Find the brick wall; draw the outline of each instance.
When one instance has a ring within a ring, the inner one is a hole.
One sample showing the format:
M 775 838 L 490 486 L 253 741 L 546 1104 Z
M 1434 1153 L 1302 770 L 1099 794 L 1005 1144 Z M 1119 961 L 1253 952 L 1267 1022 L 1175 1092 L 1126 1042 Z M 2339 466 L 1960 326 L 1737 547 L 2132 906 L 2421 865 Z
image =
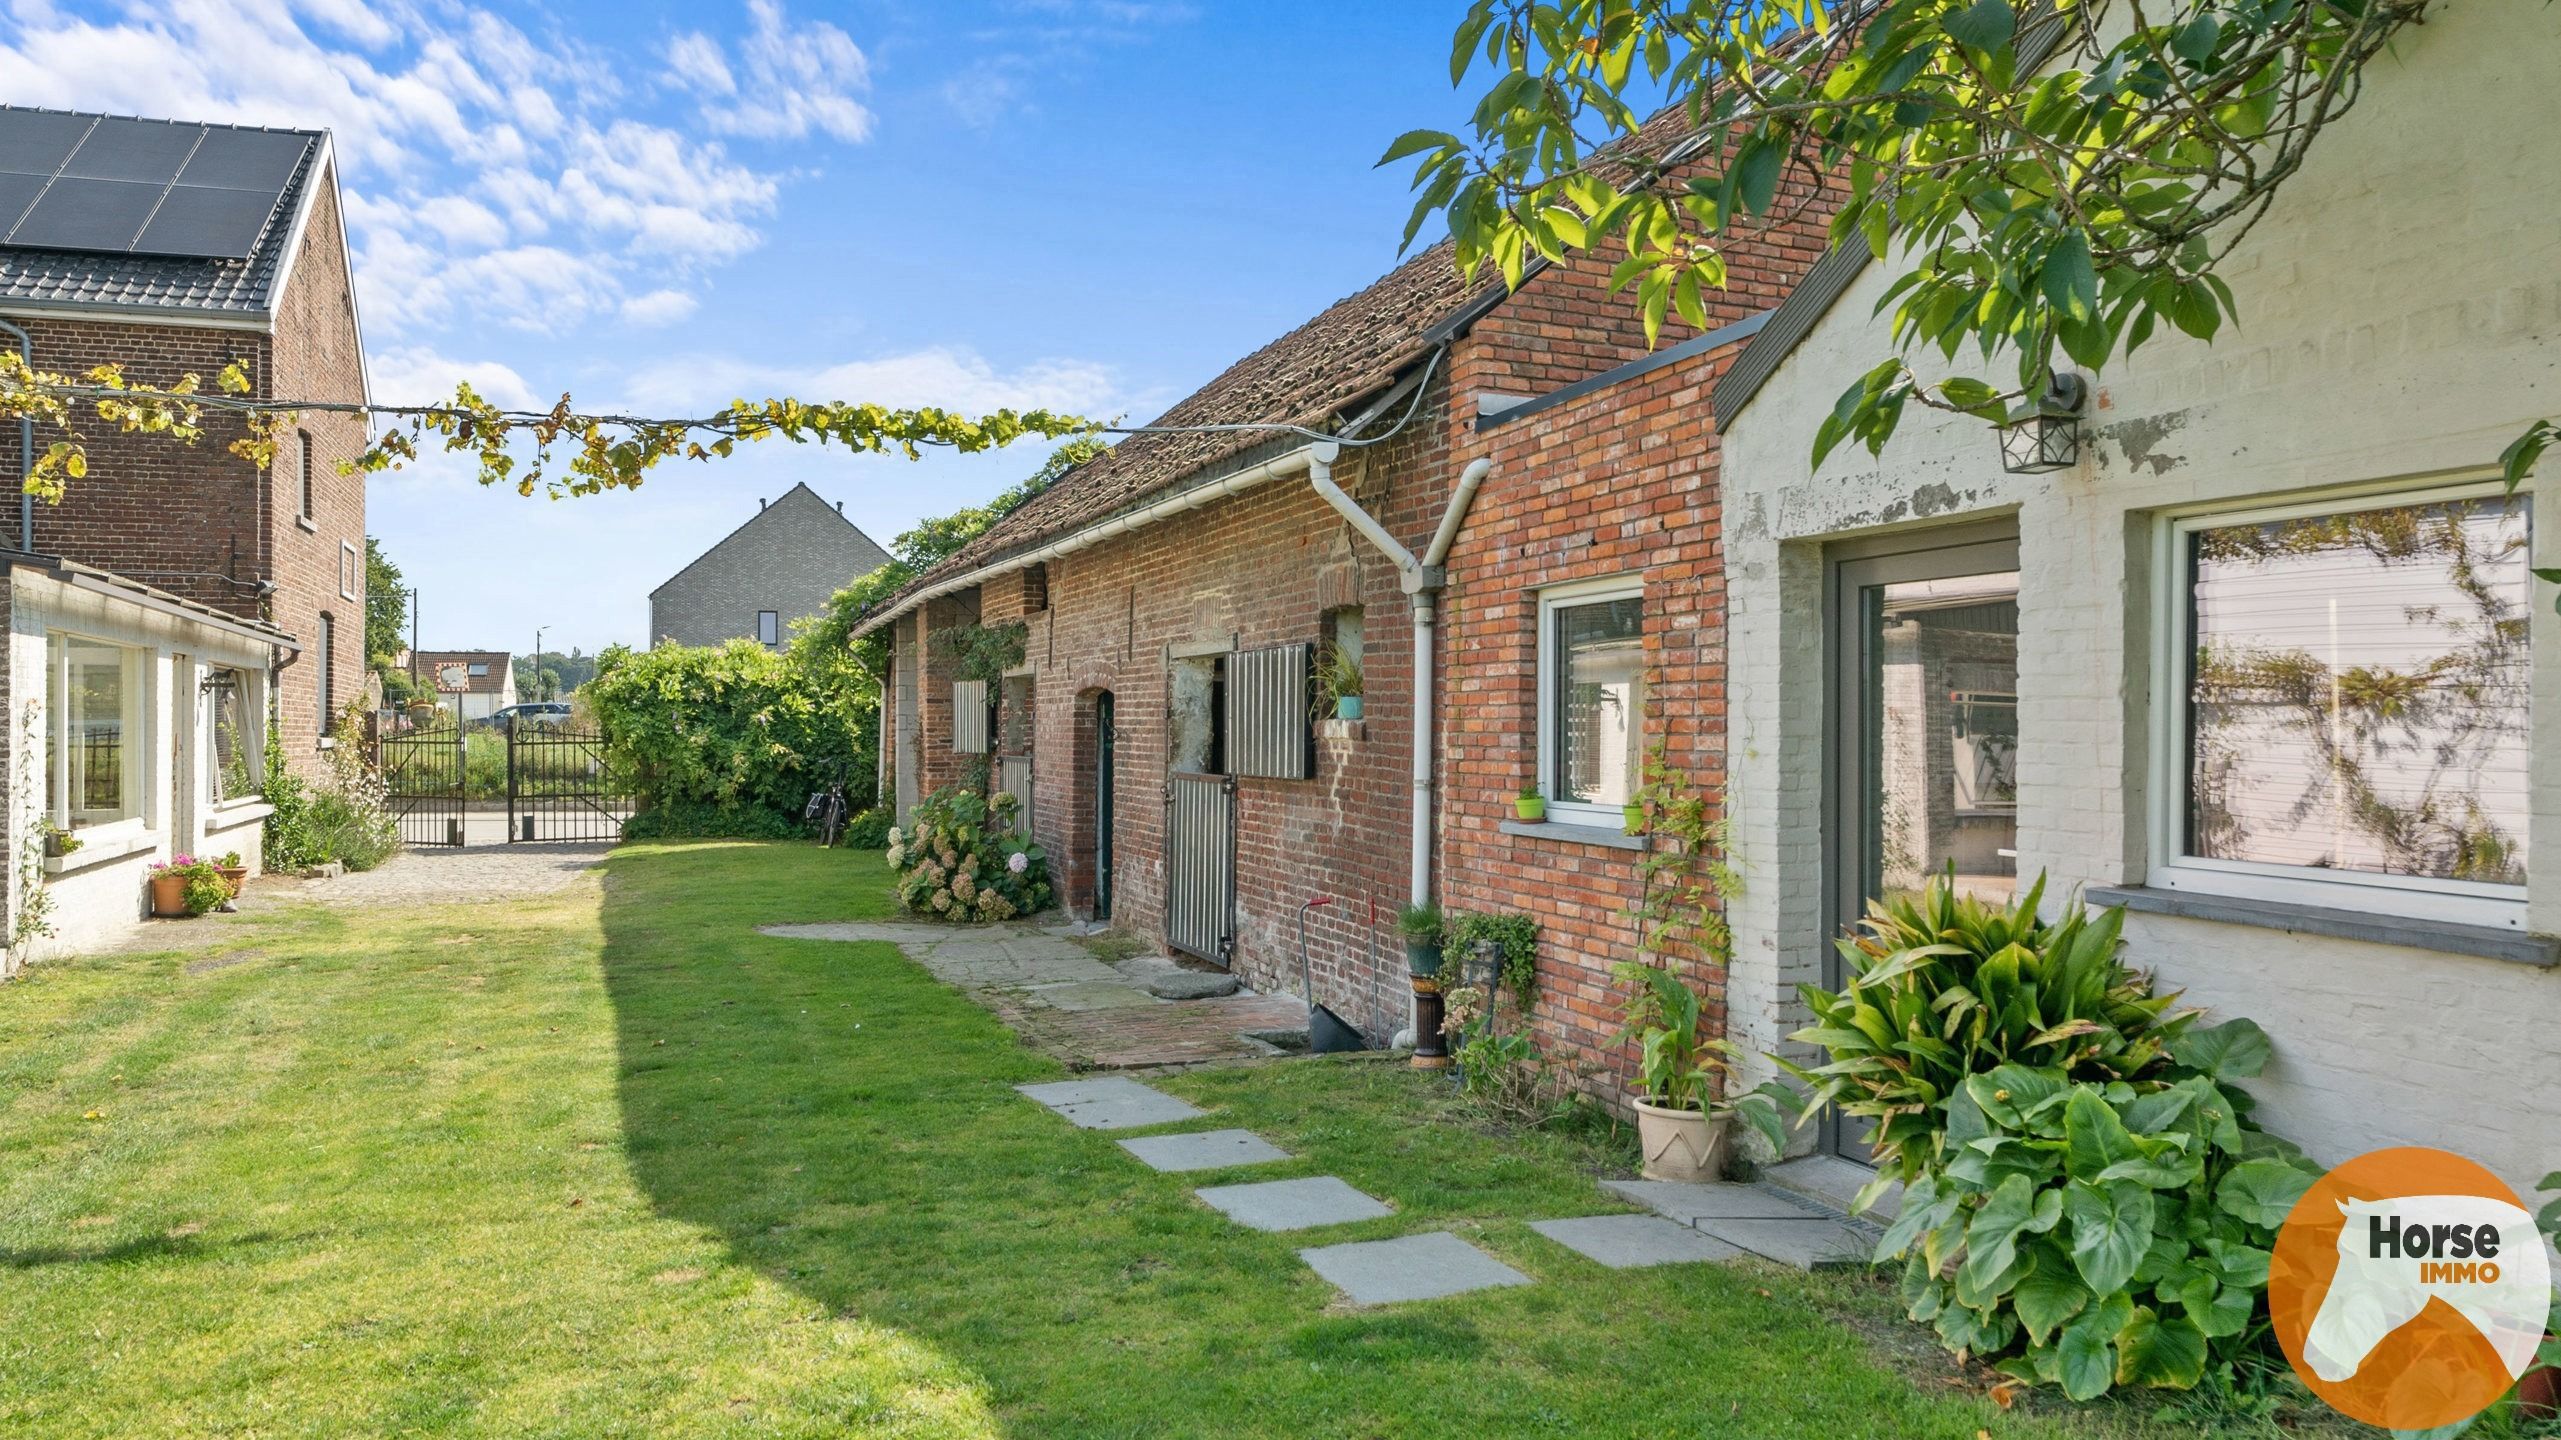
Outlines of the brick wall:
M 95 425 L 85 426 L 90 470 L 57 505 L 37 504 L 32 548 L 113 572 L 247 618 L 267 618 L 301 641 L 306 650 L 278 679 L 279 737 L 296 766 L 312 764 L 319 732 L 316 633 L 324 612 L 337 623 L 334 691 L 341 705 L 359 695 L 363 681 L 361 567 L 353 600 L 340 595 L 341 544 L 363 547 L 364 481 L 337 473 L 336 462 L 363 449 L 365 428 L 354 416 L 309 414 L 296 427 L 313 438 L 314 512 L 307 525 L 299 519 L 301 445 L 297 434 L 284 435 L 274 469 L 265 475 L 227 450 L 244 432 L 235 419 L 209 414 L 198 442 L 115 434 Z M 324 176 L 271 335 L 248 329 L 51 317 L 12 317 L 32 334 L 39 368 L 75 374 L 98 364 L 119 363 L 135 381 L 166 385 L 193 372 L 211 389 L 218 371 L 235 359 L 248 363 L 257 394 L 335 401 L 361 400 L 361 365 L 332 178 Z M 0 465 L 17 472 L 16 426 L 0 427 Z M 16 534 L 14 513 L 0 520 L 0 533 Z M 259 597 L 261 580 L 274 581 L 274 595 Z
M 1641 578 L 1647 691 L 1642 740 L 1711 797 L 1722 793 L 1726 697 L 1722 523 L 1716 438 L 1706 394 L 1735 351 L 1688 358 L 1464 438 L 1454 459 L 1490 456 L 1495 465 L 1449 558 L 1444 650 L 1440 872 L 1444 905 L 1457 910 L 1524 911 L 1541 922 L 1535 1031 L 1552 1056 L 1626 1074 L 1633 1056 L 1612 1043 L 1622 1024 L 1612 965 L 1636 957 L 1642 852 L 1546 835 L 1503 834 L 1520 790 L 1537 781 L 1537 597 L 1544 586 L 1614 577 Z M 1464 390 L 1534 395 L 1643 352 L 1631 295 L 1610 293 L 1588 266 L 1553 271 L 1480 323 L 1458 356 L 1453 381 Z M 1730 288 L 1709 298 L 1711 329 L 1769 309 L 1823 252 L 1822 206 L 1785 225 L 1729 248 Z M 1689 969 L 1722 1027 L 1724 976 L 1690 958 Z

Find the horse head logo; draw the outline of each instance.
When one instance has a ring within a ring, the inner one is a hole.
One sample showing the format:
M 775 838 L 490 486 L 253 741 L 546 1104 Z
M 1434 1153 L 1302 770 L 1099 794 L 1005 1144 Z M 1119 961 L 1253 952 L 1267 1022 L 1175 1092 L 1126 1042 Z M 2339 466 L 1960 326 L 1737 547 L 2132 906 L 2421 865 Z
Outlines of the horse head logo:
M 2522 1374 L 2540 1341 L 2550 1301 L 2541 1240 L 2524 1208 L 2495 1199 L 2471 1194 L 2431 1194 L 2384 1200 L 2348 1199 L 2338 1203 L 2345 1220 L 2337 1240 L 2338 1266 L 2304 1340 L 2302 1358 L 2320 1379 L 2336 1382 L 2352 1378 L 2390 1334 L 2418 1316 L 2432 1298 L 2448 1305 L 2485 1338 L 2512 1375 Z

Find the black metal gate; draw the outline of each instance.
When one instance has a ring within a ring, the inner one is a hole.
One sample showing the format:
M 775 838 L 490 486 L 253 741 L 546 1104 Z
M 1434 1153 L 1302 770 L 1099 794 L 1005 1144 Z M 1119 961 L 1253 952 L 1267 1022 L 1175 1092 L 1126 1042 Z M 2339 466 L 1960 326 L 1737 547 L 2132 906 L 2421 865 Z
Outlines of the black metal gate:
M 507 837 L 510 842 L 618 842 L 622 824 L 632 811 L 632 796 L 617 782 L 607 761 L 603 736 L 513 721 L 507 733 Z
M 388 805 L 396 820 L 401 843 L 406 847 L 461 846 L 465 841 L 466 788 L 463 739 L 460 730 L 439 729 L 381 736 L 375 743 L 374 764 L 386 787 Z

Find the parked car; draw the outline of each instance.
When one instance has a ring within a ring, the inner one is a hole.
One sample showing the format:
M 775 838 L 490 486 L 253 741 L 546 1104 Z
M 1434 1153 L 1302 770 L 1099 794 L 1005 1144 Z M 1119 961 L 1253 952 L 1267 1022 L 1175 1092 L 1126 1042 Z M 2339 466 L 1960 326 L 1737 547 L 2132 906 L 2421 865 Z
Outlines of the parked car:
M 566 702 L 523 702 L 497 710 L 478 723 L 492 729 L 506 730 L 511 722 L 555 728 L 567 724 L 571 717 L 571 706 Z

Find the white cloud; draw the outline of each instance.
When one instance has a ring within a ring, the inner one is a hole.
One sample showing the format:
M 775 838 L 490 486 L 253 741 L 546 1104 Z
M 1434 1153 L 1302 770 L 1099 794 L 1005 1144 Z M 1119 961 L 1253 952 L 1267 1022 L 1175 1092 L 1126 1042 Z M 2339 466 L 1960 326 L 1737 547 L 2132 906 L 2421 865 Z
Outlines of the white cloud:
M 468 382 L 482 398 L 508 409 L 546 408 L 549 402 L 537 400 L 529 383 L 513 368 L 493 360 L 461 361 L 428 348 L 400 348 L 373 354 L 369 366 L 374 396 L 380 403 L 413 405 L 434 403 L 451 397 L 458 383 Z
M 625 299 L 620 308 L 622 319 L 636 326 L 651 327 L 675 323 L 691 316 L 699 306 L 695 297 L 682 291 L 671 289 L 660 289 Z
M 793 17 L 772 0 L 750 0 L 734 55 L 703 33 L 668 46 L 668 60 L 700 98 L 699 114 L 674 118 L 622 87 L 634 61 L 593 36 L 530 34 L 496 13 L 454 0 L 117 0 L 76 8 L 19 0 L 0 22 L 0 93 L 15 103 L 332 130 L 339 154 L 364 315 L 377 339 L 411 339 L 468 311 L 476 321 L 551 333 L 694 279 L 700 268 L 754 249 L 777 202 L 784 173 L 730 154 L 723 138 L 862 140 L 869 132 L 867 59 L 842 28 Z M 670 302 L 649 298 L 639 310 L 666 314 Z
M 893 407 L 935 405 L 971 414 L 1001 408 L 1046 408 L 1090 415 L 1109 415 L 1121 409 L 1123 391 L 1116 372 L 1104 364 L 1074 359 L 1037 360 L 1010 370 L 1001 369 L 973 351 L 957 347 L 934 347 L 896 355 L 847 361 L 811 368 L 789 368 L 721 355 L 674 356 L 639 369 L 626 382 L 629 403 L 661 412 L 677 412 L 742 396 L 792 395 L 809 400 L 867 402 Z

